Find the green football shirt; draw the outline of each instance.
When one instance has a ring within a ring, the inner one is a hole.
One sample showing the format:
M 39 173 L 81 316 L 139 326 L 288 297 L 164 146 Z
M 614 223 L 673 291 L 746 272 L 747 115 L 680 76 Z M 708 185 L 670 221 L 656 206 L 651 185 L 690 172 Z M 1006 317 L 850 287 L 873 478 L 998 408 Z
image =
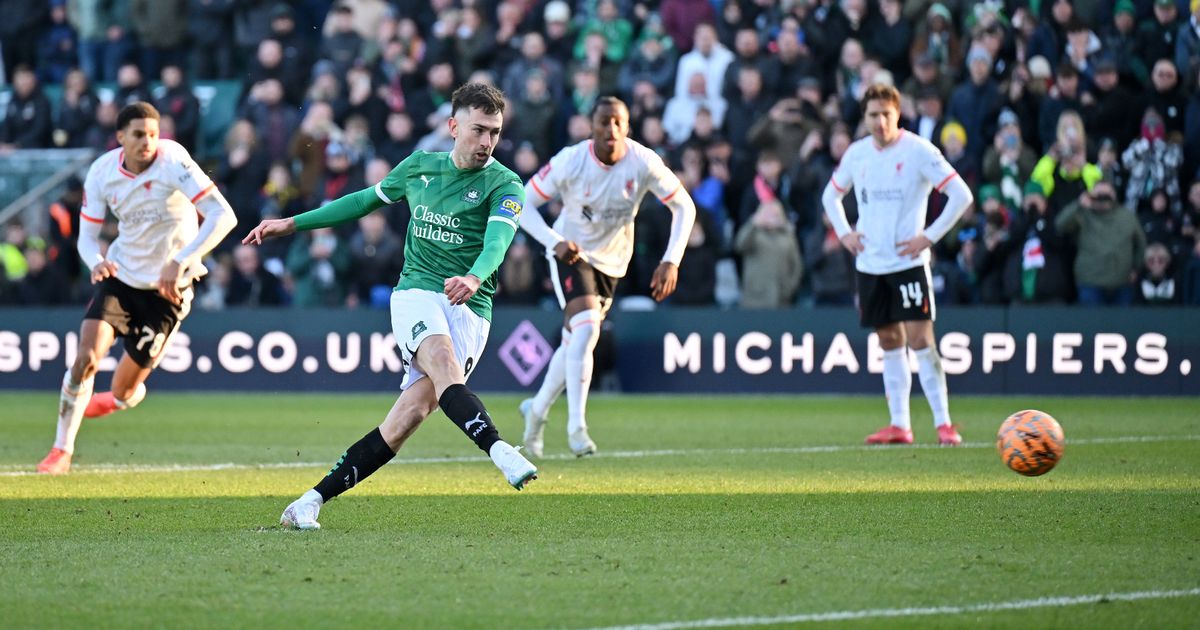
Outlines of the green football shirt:
M 519 226 L 520 214 L 524 204 L 524 187 L 518 175 L 492 158 L 483 168 L 472 170 L 457 168 L 447 152 L 430 153 L 417 151 L 397 165 L 374 189 L 379 199 L 390 204 L 407 198 L 411 211 L 411 218 L 405 243 L 405 262 L 396 289 L 422 289 L 443 293 L 446 278 L 466 275 L 471 272 L 485 245 L 485 234 L 491 227 L 494 235 L 502 227 L 503 249 L 507 247 Z M 470 309 L 486 319 L 491 320 L 492 299 L 496 288 L 495 266 L 485 265 L 487 277 L 481 276 L 480 290 L 466 303 Z

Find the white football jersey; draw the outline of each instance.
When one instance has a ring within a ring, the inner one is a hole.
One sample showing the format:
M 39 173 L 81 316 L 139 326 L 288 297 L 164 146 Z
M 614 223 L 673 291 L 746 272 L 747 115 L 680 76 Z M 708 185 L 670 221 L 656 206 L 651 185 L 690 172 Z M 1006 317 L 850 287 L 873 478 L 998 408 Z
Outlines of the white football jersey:
M 589 140 L 564 148 L 549 161 L 530 181 L 534 191 L 542 197 L 538 205 L 559 196 L 563 202 L 563 210 L 552 227 L 566 239 L 576 242 L 584 252 L 586 260 L 597 270 L 609 276 L 619 278 L 624 276 L 633 253 L 635 220 L 642 198 L 650 192 L 665 203 L 682 190 L 682 183 L 655 152 L 632 140 L 626 138 L 627 154 L 612 166 L 603 164 L 595 155 L 593 141 Z
M 864 250 L 856 258 L 856 268 L 861 272 L 877 275 L 892 273 L 928 264 L 931 258 L 927 249 L 917 259 L 899 256 L 897 243 L 911 239 L 925 230 L 928 199 L 932 190 L 941 191 L 957 174 L 934 145 L 912 133 L 901 131 L 901 137 L 887 148 L 878 149 L 870 135 L 858 140 L 850 145 L 833 175 L 831 184 L 841 194 L 853 188 L 856 195 L 859 215 L 855 229 L 863 235 Z
M 92 164 L 85 181 L 81 220 L 101 224 L 110 211 L 118 219 L 119 236 L 109 247 L 105 258 L 118 266 L 117 278 L 131 287 L 142 289 L 156 289 L 163 266 L 197 236 L 199 223 L 195 203 L 215 189 L 215 185 L 180 144 L 164 139 L 159 141 L 157 157 L 148 169 L 136 175 L 123 168 L 123 150 L 119 148 L 107 152 Z M 203 275 L 208 272 L 199 260 L 193 260 L 182 272 L 187 281 Z M 86 261 L 89 267 L 97 261 Z

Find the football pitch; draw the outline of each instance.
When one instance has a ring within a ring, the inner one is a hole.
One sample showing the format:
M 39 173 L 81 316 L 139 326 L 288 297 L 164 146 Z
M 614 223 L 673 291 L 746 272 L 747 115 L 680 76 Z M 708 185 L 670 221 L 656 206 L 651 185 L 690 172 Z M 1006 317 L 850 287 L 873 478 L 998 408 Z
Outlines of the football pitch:
M 580 460 L 567 456 L 563 402 L 552 413 L 539 479 L 524 492 L 513 492 L 490 462 L 438 411 L 388 466 L 322 510 L 320 532 L 283 531 L 276 525 L 283 507 L 318 480 L 345 448 L 375 426 L 394 400 L 391 395 L 172 394 L 153 391 L 140 408 L 84 424 L 72 475 L 53 478 L 30 474 L 54 438 L 55 393 L 0 393 L 0 627 L 70 627 L 591 628 L 617 626 L 654 629 L 765 625 L 861 627 L 1194 627 L 1200 617 L 1200 398 L 951 398 L 952 410 L 967 443 L 961 448 L 937 448 L 927 406 L 918 394 L 913 401 L 916 447 L 863 447 L 861 438 L 885 422 L 881 397 L 593 397 L 589 420 L 600 454 Z M 1065 459 L 1045 477 L 1023 478 L 1004 468 L 993 446 L 996 428 L 1008 414 L 1031 406 L 1057 417 L 1067 436 Z M 519 444 L 522 430 L 514 396 L 483 395 L 505 438 Z

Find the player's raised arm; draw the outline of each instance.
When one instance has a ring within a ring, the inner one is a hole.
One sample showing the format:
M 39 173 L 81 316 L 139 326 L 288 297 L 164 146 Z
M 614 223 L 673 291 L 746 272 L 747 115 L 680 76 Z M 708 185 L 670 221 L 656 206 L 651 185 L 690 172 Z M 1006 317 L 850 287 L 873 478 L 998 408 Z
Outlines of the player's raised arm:
M 415 153 L 399 164 L 380 182 L 374 186 L 343 196 L 319 208 L 288 218 L 264 220 L 242 240 L 242 244 L 259 244 L 270 238 L 286 236 L 298 231 L 305 231 L 325 227 L 331 227 L 350 221 L 354 221 L 377 209 L 397 202 L 406 197 L 405 182 L 409 163 Z

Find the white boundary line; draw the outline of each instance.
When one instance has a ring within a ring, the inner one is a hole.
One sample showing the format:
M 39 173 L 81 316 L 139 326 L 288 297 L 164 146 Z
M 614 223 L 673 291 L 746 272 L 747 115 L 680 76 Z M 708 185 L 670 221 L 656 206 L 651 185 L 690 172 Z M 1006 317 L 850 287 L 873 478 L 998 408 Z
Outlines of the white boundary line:
M 888 451 L 902 452 L 912 449 L 936 449 L 951 448 L 933 444 L 915 444 L 903 446 L 835 445 L 797 447 L 758 447 L 715 449 L 672 449 L 600 452 L 591 457 L 603 459 L 641 458 L 683 456 L 784 454 L 809 454 L 851 452 Z M 167 473 L 235 470 L 259 470 L 305 468 L 324 468 L 330 466 L 330 461 L 320 462 L 282 462 L 255 464 L 223 463 L 190 465 L 186 464 L 143 465 L 139 464 L 98 464 L 73 467 L 72 473 L 112 474 L 117 473 Z M 1131 443 L 1185 442 L 1200 441 L 1200 435 L 1178 435 L 1174 436 L 1129 436 L 1067 440 L 1068 445 L 1089 445 Z M 392 460 L 392 465 L 410 465 L 483 462 L 491 461 L 482 455 L 453 457 L 405 458 Z M 0 468 L 0 477 L 36 476 L 30 465 L 3 464 Z M 993 442 L 966 442 L 955 448 L 966 449 L 986 449 L 995 447 Z M 542 461 L 575 460 L 575 456 L 567 453 L 543 456 Z
M 739 617 L 605 627 L 591 630 L 680 630 L 698 628 L 713 628 L 747 626 L 760 626 L 850 620 L 981 613 L 1051 607 L 1061 607 L 1121 601 L 1138 601 L 1200 596 L 1200 588 L 1174 590 L 1161 590 L 1054 597 L 952 606 L 851 610 L 769 617 Z

